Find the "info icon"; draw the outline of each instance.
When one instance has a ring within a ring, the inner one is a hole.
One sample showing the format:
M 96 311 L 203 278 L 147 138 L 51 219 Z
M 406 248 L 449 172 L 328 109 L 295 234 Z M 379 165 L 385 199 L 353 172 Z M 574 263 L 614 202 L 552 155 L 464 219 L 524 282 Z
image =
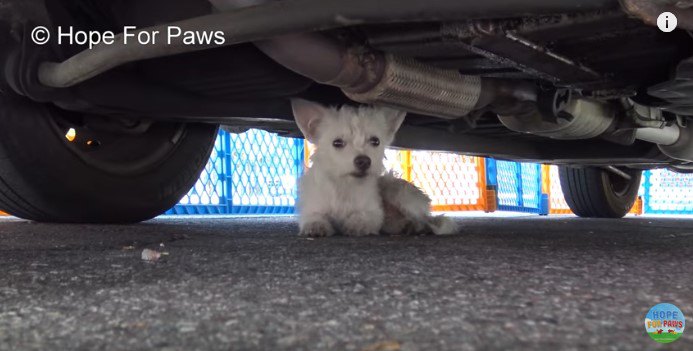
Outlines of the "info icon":
M 671 32 L 676 28 L 678 23 L 677 18 L 673 13 L 669 12 L 662 12 L 657 19 L 657 25 L 659 29 L 663 32 Z

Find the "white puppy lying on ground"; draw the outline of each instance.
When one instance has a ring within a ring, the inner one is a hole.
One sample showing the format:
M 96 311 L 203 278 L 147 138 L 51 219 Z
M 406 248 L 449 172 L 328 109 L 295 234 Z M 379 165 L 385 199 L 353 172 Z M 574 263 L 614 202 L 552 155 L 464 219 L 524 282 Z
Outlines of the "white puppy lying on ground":
M 331 236 L 338 232 L 347 235 L 358 236 L 380 234 L 450 234 L 458 231 L 454 221 L 441 216 L 433 217 L 430 212 L 430 199 L 414 185 L 385 173 L 383 162 L 386 147 L 390 145 L 405 116 L 405 112 L 383 107 L 353 107 L 345 106 L 339 109 L 327 108 L 319 104 L 303 100 L 293 100 L 292 105 L 295 118 L 306 139 L 316 145 L 316 152 L 311 158 L 313 165 L 300 181 L 299 192 L 300 236 Z

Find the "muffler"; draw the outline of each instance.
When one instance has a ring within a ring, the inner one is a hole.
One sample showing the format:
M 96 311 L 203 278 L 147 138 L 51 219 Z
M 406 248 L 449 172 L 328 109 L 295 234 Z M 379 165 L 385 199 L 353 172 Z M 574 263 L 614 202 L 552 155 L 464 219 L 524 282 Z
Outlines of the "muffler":
M 547 117 L 535 108 L 526 113 L 521 113 L 504 116 L 499 116 L 500 121 L 508 128 L 514 131 L 542 136 L 555 139 L 568 140 L 576 140 L 596 138 L 600 137 L 608 140 L 617 141 L 619 132 L 623 131 L 627 132 L 631 144 L 635 139 L 650 142 L 656 144 L 663 154 L 674 159 L 693 162 L 693 128 L 683 128 L 676 124 L 668 125 L 662 120 L 659 127 L 649 127 L 629 129 L 617 129 L 616 106 L 605 102 L 584 98 L 568 98 L 564 105 L 553 111 L 555 115 Z
M 608 105 L 598 101 L 581 98 L 570 99 L 557 112 L 555 118 L 548 118 L 535 108 L 526 114 L 499 115 L 500 122 L 511 130 L 519 132 L 533 134 L 555 139 L 568 140 L 574 140 L 594 138 L 604 134 L 610 129 L 615 120 L 615 109 Z

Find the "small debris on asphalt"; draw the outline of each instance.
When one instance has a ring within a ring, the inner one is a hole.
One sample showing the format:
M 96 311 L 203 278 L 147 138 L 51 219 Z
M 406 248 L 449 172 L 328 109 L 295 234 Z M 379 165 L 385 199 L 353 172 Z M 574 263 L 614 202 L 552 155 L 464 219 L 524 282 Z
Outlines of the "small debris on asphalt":
M 141 259 L 145 261 L 157 261 L 161 258 L 162 254 L 160 252 L 148 249 L 144 249 L 141 255 Z
M 378 343 L 369 346 L 363 349 L 363 351 L 397 351 L 401 349 L 401 345 L 399 342 L 395 341 L 386 341 Z
M 133 250 L 136 248 L 133 246 L 125 246 L 121 249 L 125 251 L 129 250 Z

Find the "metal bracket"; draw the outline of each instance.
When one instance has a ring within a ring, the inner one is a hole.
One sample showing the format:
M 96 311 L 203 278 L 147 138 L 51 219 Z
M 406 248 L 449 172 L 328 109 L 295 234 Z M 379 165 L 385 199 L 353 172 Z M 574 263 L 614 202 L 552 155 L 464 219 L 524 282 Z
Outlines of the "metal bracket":
M 632 176 L 621 170 L 613 166 L 605 166 L 607 167 L 603 167 L 603 169 L 621 177 L 625 179 L 630 180 L 632 179 Z

